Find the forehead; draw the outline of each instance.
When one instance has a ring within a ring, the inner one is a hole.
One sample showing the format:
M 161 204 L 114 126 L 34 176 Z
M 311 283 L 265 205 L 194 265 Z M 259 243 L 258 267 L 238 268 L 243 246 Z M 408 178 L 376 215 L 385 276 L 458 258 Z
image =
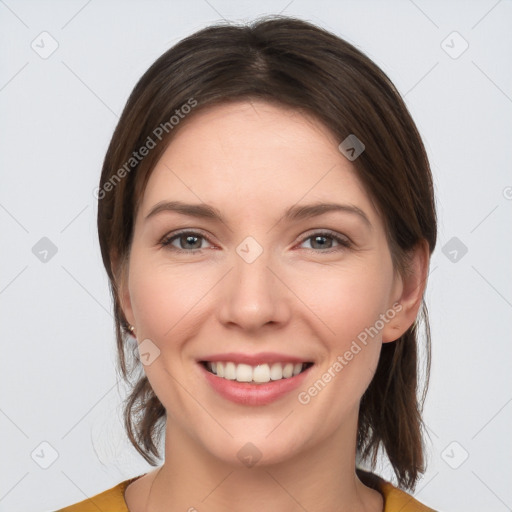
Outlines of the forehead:
M 242 101 L 207 108 L 196 113 L 184 123 L 157 163 L 149 179 L 141 206 L 143 216 L 156 203 L 163 200 L 175 199 L 206 202 L 223 211 L 235 206 L 238 212 L 245 205 L 254 212 L 258 207 L 268 211 L 300 202 L 321 201 L 345 201 L 368 211 L 369 216 L 376 215 L 373 205 L 357 175 L 354 166 L 338 150 L 339 142 L 326 126 L 314 118 L 292 109 L 260 101 Z

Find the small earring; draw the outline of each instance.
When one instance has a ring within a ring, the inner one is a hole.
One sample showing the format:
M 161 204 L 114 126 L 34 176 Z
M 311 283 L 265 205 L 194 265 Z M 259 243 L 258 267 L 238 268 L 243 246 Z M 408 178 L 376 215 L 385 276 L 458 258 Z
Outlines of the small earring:
M 134 334 L 134 330 L 135 330 L 134 326 L 130 325 L 129 325 L 128 329 L 130 332 L 130 333 Z

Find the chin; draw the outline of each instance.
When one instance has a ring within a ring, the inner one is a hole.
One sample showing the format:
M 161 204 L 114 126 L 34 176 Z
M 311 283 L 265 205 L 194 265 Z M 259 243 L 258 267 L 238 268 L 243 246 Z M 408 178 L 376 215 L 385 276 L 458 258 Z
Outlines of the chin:
M 204 449 L 215 459 L 235 468 L 248 468 L 270 466 L 283 463 L 296 457 L 303 450 L 308 440 L 298 438 L 299 433 L 292 433 L 288 425 L 279 432 L 280 427 L 275 428 L 283 418 L 273 423 L 272 428 L 242 430 L 237 433 L 233 432 L 233 437 L 221 435 L 215 440 L 210 436 L 202 442 Z

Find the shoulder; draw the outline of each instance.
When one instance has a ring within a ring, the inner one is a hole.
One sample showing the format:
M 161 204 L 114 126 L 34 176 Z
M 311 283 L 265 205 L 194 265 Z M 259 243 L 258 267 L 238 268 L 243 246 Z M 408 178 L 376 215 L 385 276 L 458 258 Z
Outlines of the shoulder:
M 397 488 L 390 483 L 384 481 L 380 488 L 384 498 L 385 507 L 384 508 L 384 512 L 435 512 L 434 510 L 422 504 L 409 494 Z
M 391 483 L 374 474 L 358 469 L 357 474 L 364 484 L 377 490 L 382 494 L 384 501 L 384 512 L 436 512 L 436 511 L 419 502 L 412 496 L 406 492 L 396 487 Z
M 56 511 L 54 512 L 98 512 L 98 510 L 108 510 L 108 512 L 129 512 L 124 496 L 124 492 L 127 486 L 132 482 L 141 477 L 139 476 L 124 481 L 111 488 L 100 493 L 94 496 Z

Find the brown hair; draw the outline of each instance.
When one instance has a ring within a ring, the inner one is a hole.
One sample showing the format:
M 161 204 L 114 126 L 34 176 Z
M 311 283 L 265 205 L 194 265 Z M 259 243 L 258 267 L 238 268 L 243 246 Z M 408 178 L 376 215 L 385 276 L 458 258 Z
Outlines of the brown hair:
M 178 129 L 204 107 L 239 100 L 262 99 L 311 114 L 329 128 L 340 142 L 353 133 L 365 144 L 365 151 L 352 163 L 383 218 L 395 269 L 405 273 L 408 251 L 426 239 L 431 254 L 436 244 L 436 217 L 431 173 L 425 149 L 415 125 L 401 97 L 387 76 L 363 53 L 342 39 L 308 22 L 284 16 L 270 16 L 242 26 L 223 23 L 207 27 L 182 40 L 156 60 L 137 83 L 126 104 L 105 156 L 98 195 L 98 230 L 103 261 L 110 280 L 114 306 L 119 365 L 123 377 L 130 383 L 136 372 L 132 390 L 125 402 L 125 424 L 131 443 L 150 464 L 156 465 L 155 457 L 160 457 L 157 446 L 166 418 L 166 411 L 152 389 L 135 354 L 137 341 L 127 336 L 127 323 L 121 308 L 118 293 L 123 268 L 129 255 L 135 215 L 151 171 Z M 414 324 L 395 342 L 383 344 L 376 374 L 361 400 L 357 442 L 358 456 L 375 464 L 379 448 L 384 449 L 396 474 L 399 486 L 411 489 L 424 469 L 421 410 L 427 386 L 430 366 L 430 335 L 424 302 L 422 312 Z M 423 396 L 418 395 L 419 387 L 417 352 L 418 322 L 422 315 L 426 330 L 425 382 Z M 150 140 L 156 145 L 148 151 L 140 150 L 151 146 Z

